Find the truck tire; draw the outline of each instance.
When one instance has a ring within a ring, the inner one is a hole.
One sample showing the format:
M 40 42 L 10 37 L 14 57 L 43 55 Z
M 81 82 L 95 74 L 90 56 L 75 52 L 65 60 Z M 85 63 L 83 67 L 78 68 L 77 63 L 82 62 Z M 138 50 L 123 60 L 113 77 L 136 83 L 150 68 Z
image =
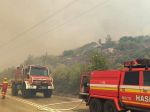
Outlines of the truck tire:
M 12 94 L 13 96 L 17 96 L 18 95 L 17 84 L 13 83 L 12 86 Z
M 91 99 L 90 102 L 89 106 L 90 112 L 103 112 L 103 105 L 101 101 L 97 99 Z
M 113 101 L 106 101 L 104 104 L 104 112 L 118 112 L 118 111 Z
M 30 90 L 26 89 L 26 85 L 24 83 L 22 86 L 22 97 L 25 98 L 30 98 Z
M 30 90 L 30 97 L 35 97 L 36 95 L 36 90 Z
M 52 95 L 52 90 L 47 89 L 49 90 L 44 90 L 44 92 L 43 93 L 45 98 L 50 98 Z

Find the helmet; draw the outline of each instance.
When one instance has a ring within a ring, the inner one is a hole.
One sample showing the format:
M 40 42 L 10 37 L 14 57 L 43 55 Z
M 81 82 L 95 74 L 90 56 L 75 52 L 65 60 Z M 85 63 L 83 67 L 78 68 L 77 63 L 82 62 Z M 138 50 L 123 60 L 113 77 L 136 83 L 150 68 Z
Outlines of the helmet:
M 4 78 L 4 81 L 7 81 L 7 78 Z

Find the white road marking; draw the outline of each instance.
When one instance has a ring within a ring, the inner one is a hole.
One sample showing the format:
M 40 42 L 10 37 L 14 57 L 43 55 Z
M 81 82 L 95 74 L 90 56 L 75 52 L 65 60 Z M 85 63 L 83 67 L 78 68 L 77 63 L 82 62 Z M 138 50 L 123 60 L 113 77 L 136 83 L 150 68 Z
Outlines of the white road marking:
M 58 105 L 63 104 L 75 102 L 81 102 L 79 104 L 73 107 L 69 108 L 58 109 L 54 109 L 54 110 L 61 111 L 68 111 L 73 110 L 79 107 L 83 102 L 83 100 L 74 100 L 76 101 L 63 102 L 59 103 L 55 103 L 51 104 L 43 105 L 43 108 L 46 107 L 54 105 Z
M 43 106 L 47 107 L 48 106 L 58 105 L 70 103 L 75 103 L 83 101 L 81 100 L 74 100 L 76 101 L 71 101 L 58 103 L 55 103 L 43 105 Z
M 6 96 L 9 98 L 15 100 L 19 102 L 27 104 L 37 108 L 38 109 L 42 111 L 53 112 L 61 112 L 61 111 L 50 108 L 45 106 L 34 103 L 33 102 L 21 99 L 12 97 L 8 95 Z

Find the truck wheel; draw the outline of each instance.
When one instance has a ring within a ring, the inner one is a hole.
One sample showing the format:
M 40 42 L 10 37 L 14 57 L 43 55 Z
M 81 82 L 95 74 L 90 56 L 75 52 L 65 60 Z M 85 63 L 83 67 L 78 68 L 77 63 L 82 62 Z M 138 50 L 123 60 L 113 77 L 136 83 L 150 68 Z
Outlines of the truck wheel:
M 12 94 L 13 96 L 17 96 L 18 95 L 17 84 L 13 83 L 12 86 Z
M 35 97 L 36 95 L 36 91 L 34 90 L 30 90 L 30 97 Z
M 22 89 L 22 97 L 25 98 L 29 98 L 30 96 L 30 90 L 27 90 L 25 84 L 23 84 Z
M 52 90 L 44 90 L 44 97 L 47 98 L 49 97 L 49 99 L 52 95 Z
M 115 102 L 110 101 L 106 101 L 104 105 L 104 112 L 118 112 L 114 103 Z
M 89 106 L 90 112 L 103 112 L 103 105 L 101 101 L 96 99 L 91 99 Z M 107 110 L 107 112 L 108 112 L 108 111 Z

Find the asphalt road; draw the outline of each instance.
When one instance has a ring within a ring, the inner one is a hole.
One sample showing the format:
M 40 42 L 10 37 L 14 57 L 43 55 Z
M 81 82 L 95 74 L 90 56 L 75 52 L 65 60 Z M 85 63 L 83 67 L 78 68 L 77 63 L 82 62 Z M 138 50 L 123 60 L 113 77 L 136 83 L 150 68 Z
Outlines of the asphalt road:
M 88 111 L 88 107 L 86 107 L 84 103 L 81 103 L 81 100 L 73 98 L 64 97 L 56 96 L 52 96 L 52 98 L 43 98 L 42 94 L 36 94 L 38 95 L 34 98 L 29 99 L 25 99 L 20 96 L 14 97 L 16 96 L 11 96 L 10 92 L 8 91 L 6 99 L 0 99 L 0 108 L 1 112 L 90 112 Z M 77 106 L 78 106 L 77 108 L 73 109 L 73 108 Z

